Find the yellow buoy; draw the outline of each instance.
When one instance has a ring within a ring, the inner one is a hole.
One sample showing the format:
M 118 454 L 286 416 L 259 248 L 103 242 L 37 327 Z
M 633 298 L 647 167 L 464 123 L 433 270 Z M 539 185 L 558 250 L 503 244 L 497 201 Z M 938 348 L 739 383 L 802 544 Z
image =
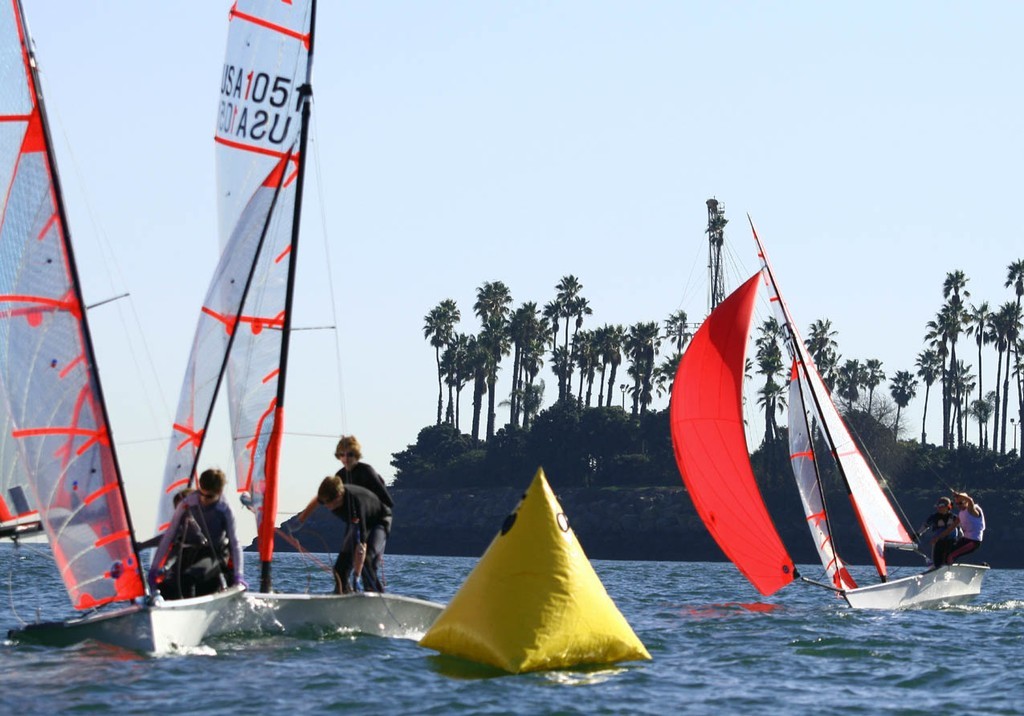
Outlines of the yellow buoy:
M 539 468 L 528 490 L 469 576 L 419 644 L 445 654 L 488 664 L 513 673 L 652 658 L 609 596 L 581 547 L 543 473 Z

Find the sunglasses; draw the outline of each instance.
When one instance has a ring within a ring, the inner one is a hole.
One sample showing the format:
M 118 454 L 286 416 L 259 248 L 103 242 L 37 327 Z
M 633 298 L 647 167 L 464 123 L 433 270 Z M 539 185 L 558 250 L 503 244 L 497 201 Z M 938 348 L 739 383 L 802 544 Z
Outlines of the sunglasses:
M 200 490 L 199 493 L 202 499 L 212 500 L 218 498 L 219 495 L 217 493 L 207 492 Z
M 344 457 L 357 457 L 356 453 L 352 451 L 348 451 L 346 452 L 340 452 L 336 453 L 336 458 L 341 459 Z

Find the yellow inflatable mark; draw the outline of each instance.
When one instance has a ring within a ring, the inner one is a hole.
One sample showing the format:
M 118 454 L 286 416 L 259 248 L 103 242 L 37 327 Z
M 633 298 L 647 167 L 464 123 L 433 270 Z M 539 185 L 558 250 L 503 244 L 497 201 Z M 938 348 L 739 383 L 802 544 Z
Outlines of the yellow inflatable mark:
M 542 469 L 538 470 L 529 488 L 456 595 L 418 644 L 436 651 L 496 667 L 514 673 L 652 658 L 607 593 L 571 529 Z

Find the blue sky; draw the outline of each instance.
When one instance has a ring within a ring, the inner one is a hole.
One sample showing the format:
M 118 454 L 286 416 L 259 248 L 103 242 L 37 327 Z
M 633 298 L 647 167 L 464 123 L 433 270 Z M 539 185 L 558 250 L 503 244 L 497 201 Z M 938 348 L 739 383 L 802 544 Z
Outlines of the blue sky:
M 308 331 L 295 338 L 289 389 L 281 515 L 301 509 L 323 475 L 335 471 L 334 435 L 352 431 L 363 441 L 366 460 L 390 477 L 390 454 L 403 448 L 435 417 L 436 385 L 433 351 L 422 337 L 423 316 L 441 299 L 456 299 L 467 333 L 478 330 L 471 309 L 479 284 L 501 279 L 516 302 L 552 300 L 560 277 L 576 274 L 594 312 L 589 325 L 661 320 L 680 308 L 697 320 L 706 313 L 706 199 L 715 196 L 726 205 L 732 288 L 757 267 L 744 215 L 751 214 L 774 262 L 783 293 L 802 329 L 818 317 L 832 319 L 844 357 L 879 358 L 888 374 L 912 367 L 947 271 L 964 270 L 973 299 L 997 306 L 1012 296 L 1002 285 L 1008 263 L 1024 257 L 1019 204 L 1023 158 L 1020 31 L 1024 5 L 1015 2 L 787 3 L 749 2 L 349 2 L 320 3 L 314 64 L 314 133 L 300 257 L 299 326 L 340 325 L 340 336 Z M 94 303 L 127 292 L 132 296 L 89 312 L 135 521 L 144 537 L 151 526 L 171 418 L 200 303 L 217 257 L 213 135 L 229 2 L 206 0 L 172 3 L 24 0 L 38 55 L 87 301 Z M 205 463 L 231 467 L 223 440 L 209 447 Z M 557 385 L 545 370 L 549 405 Z M 920 421 L 920 397 L 908 417 Z

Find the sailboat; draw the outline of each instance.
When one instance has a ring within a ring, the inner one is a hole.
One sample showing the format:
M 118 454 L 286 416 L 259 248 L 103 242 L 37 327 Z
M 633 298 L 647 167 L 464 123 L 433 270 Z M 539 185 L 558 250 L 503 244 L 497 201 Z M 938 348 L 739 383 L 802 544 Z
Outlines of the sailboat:
M 39 525 L 44 531 L 73 607 L 84 615 L 64 621 L 32 623 L 9 633 L 14 640 L 61 645 L 92 639 L 143 652 L 159 653 L 198 644 L 221 607 L 241 597 L 242 588 L 164 606 L 151 604 L 145 583 L 99 377 L 44 108 L 36 62 L 20 0 L 0 2 L 0 57 L 3 91 L 0 95 L 0 168 L 4 179 L 0 240 L 0 416 L 5 495 L 1 510 L 7 536 L 16 536 Z
M 226 57 L 222 72 L 215 139 L 221 255 L 203 303 L 179 401 L 158 510 L 157 531 L 165 530 L 173 510 L 173 494 L 193 483 L 220 386 L 225 382 L 237 487 L 243 501 L 256 515 L 258 547 L 261 561 L 260 592 L 246 595 L 257 621 L 240 616 L 226 629 L 271 628 L 346 628 L 380 634 L 419 632 L 429 626 L 444 607 L 431 602 L 388 594 L 318 595 L 273 593 L 272 574 L 290 335 L 311 98 L 311 82 L 316 0 L 236 0 L 230 7 Z
M 678 467 L 702 521 L 726 555 L 762 595 L 770 595 L 797 579 L 835 591 L 853 608 L 891 610 L 963 603 L 979 595 L 988 566 L 962 563 L 937 567 L 911 576 L 890 580 L 886 549 L 916 550 L 916 539 L 893 496 L 887 493 L 848 430 L 799 333 L 778 286 L 774 270 L 751 221 L 751 226 L 762 267 L 713 310 L 697 332 L 680 362 L 673 386 L 670 410 L 671 433 Z M 820 582 L 801 577 L 777 531 L 757 485 L 749 459 L 742 412 L 742 391 L 747 347 L 756 295 L 763 282 L 784 336 L 783 341 L 791 363 L 789 390 L 789 436 L 790 460 L 808 526 L 828 582 Z M 829 448 L 880 581 L 859 587 L 836 548 L 816 440 L 817 434 Z

